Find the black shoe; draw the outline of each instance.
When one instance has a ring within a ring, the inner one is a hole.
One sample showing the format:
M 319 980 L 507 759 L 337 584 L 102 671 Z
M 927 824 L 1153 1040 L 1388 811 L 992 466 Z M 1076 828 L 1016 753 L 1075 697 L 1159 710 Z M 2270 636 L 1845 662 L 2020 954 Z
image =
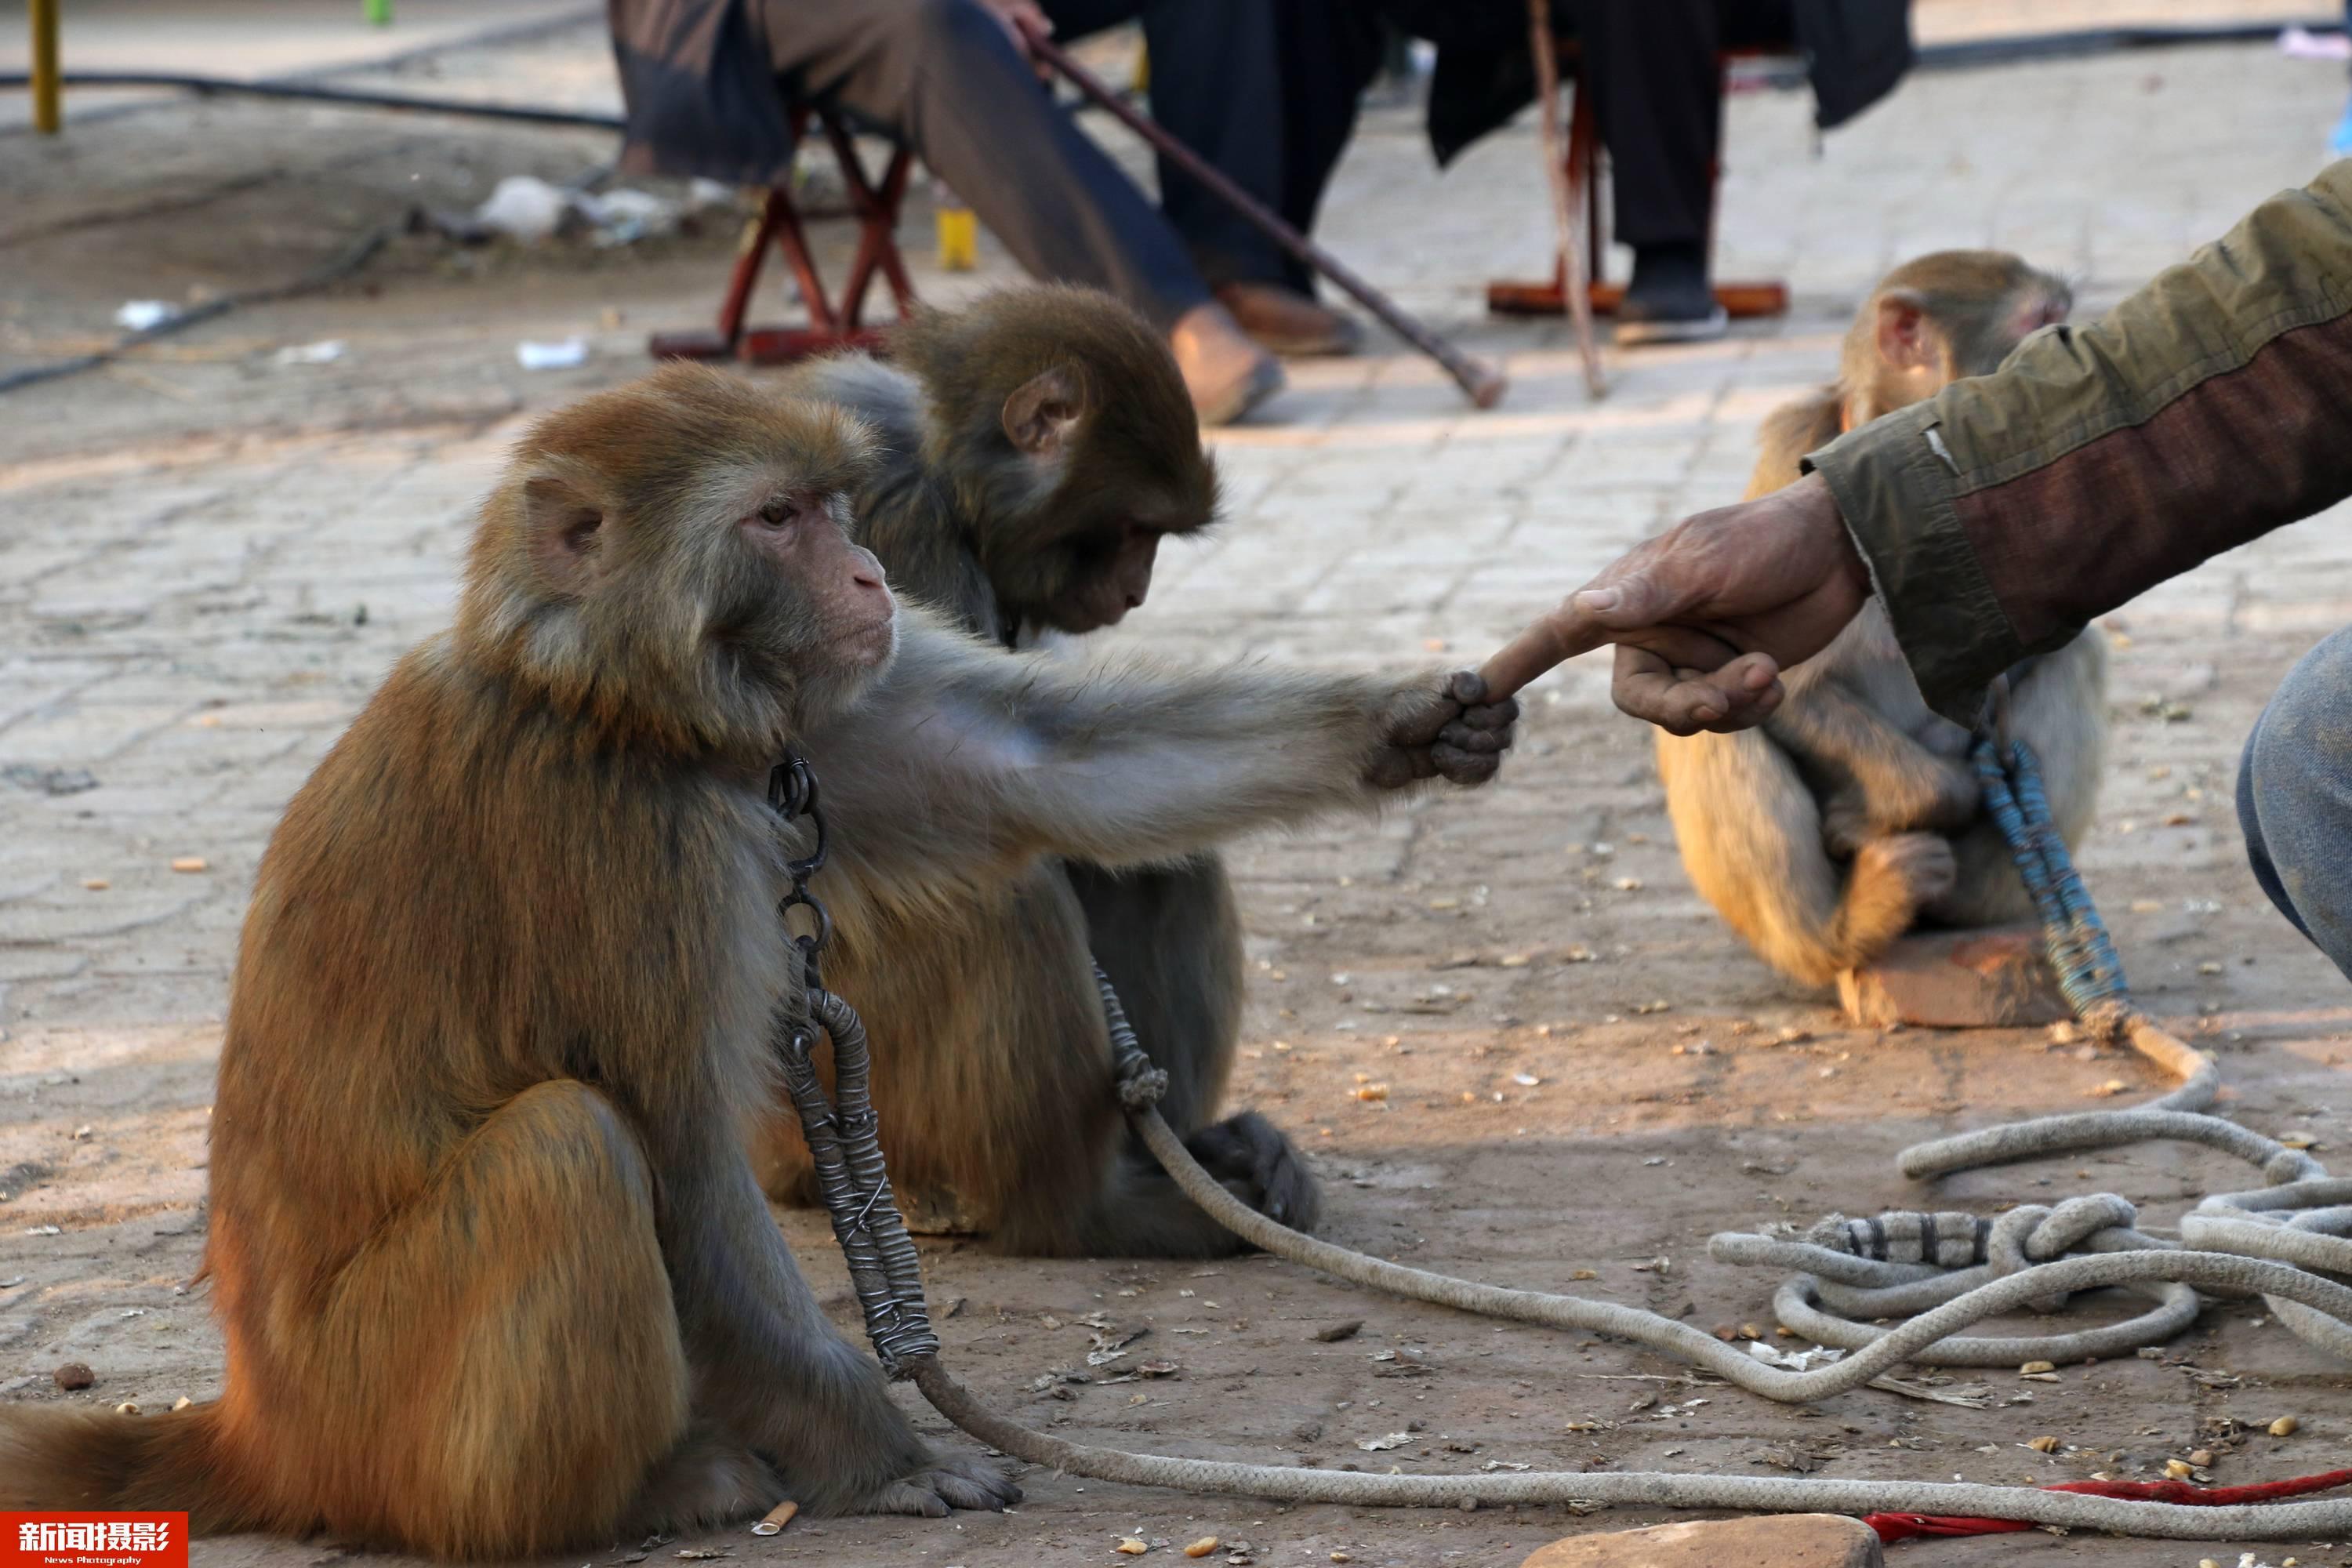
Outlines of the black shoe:
M 1621 345 L 1710 341 L 1725 335 L 1728 316 L 1715 298 L 1706 273 L 1705 249 L 1695 243 L 1639 247 L 1633 279 L 1617 311 L 1614 342 Z

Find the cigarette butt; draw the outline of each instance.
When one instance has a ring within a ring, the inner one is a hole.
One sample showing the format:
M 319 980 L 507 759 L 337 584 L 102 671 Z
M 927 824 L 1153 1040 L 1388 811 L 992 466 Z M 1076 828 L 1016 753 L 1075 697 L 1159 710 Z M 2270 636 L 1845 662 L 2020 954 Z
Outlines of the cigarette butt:
M 81 885 L 88 890 L 96 891 L 107 890 L 110 886 L 110 879 L 103 878 L 93 877 L 84 879 Z
M 786 1500 L 780 1503 L 751 1528 L 752 1535 L 763 1537 L 773 1536 L 781 1532 L 799 1512 L 800 1505 L 794 1500 Z
M 195 873 L 205 871 L 207 868 L 207 862 L 204 857 L 184 856 L 172 859 L 171 869 L 175 872 L 185 873 Z

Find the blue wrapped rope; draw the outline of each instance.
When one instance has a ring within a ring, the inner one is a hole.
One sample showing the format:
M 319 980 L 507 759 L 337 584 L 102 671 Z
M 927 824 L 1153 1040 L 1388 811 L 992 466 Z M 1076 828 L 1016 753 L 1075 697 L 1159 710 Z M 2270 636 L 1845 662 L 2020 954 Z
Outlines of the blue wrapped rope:
M 2128 1008 L 2128 994 L 2120 961 L 2106 930 L 2052 819 L 2037 762 L 2026 743 L 2012 741 L 2004 750 L 1990 738 L 1977 740 L 1970 757 L 1980 781 L 1985 805 L 2011 847 L 2014 861 L 2041 916 L 2052 963 L 2063 994 L 2077 1014 L 2087 1020 Z

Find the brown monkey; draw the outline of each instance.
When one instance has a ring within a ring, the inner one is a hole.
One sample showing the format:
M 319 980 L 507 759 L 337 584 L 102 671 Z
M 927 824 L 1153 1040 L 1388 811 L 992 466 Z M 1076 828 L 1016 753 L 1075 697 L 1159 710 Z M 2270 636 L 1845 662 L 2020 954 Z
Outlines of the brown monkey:
M 771 1090 L 770 1027 L 794 974 L 775 909 L 804 834 L 780 830 L 761 789 L 772 759 L 796 739 L 822 760 L 841 889 L 1000 884 L 1046 854 L 1147 860 L 1188 853 L 1241 816 L 1281 821 L 1494 758 L 1435 682 L 1070 674 L 988 648 L 895 604 L 871 555 L 847 538 L 845 499 L 872 457 L 863 426 L 838 408 L 774 400 L 712 370 L 677 366 L 542 421 L 482 510 L 456 628 L 412 651 L 294 800 L 263 861 L 242 942 L 214 1108 L 208 1258 L 231 1363 L 221 1401 L 150 1418 L 22 1405 L 0 1407 L 0 1508 L 187 1510 L 197 1530 L 320 1531 L 453 1557 L 519 1557 L 744 1517 L 788 1496 L 821 1511 L 998 1507 L 1018 1494 L 992 1465 L 934 1455 L 890 1399 L 876 1364 L 827 1323 L 766 1212 L 740 1134 Z
M 1785 673 L 1785 700 L 1762 728 L 1733 734 L 1661 735 L 1657 757 L 1683 860 L 1697 889 L 1775 969 L 1811 984 L 1868 962 L 1919 920 L 1964 928 L 2027 918 L 2034 912 L 1997 827 L 1981 815 L 1967 731 L 1926 707 L 1881 607 L 1874 599 L 1826 650 Z M 1933 395 L 1953 380 L 1992 372 L 2027 333 L 2063 320 L 2072 301 L 2066 284 L 2003 252 L 1951 250 L 1918 258 L 1888 274 L 1860 310 L 1845 339 L 1837 382 L 1770 415 L 1747 494 L 1752 499 L 1798 479 L 1801 458 L 1840 433 Z M 2091 628 L 2061 650 L 2025 661 L 2008 676 L 2009 724 L 2040 758 L 2055 824 L 2070 847 L 2089 824 L 2100 779 L 2106 729 L 2105 637 Z
M 755 1514 L 788 1495 L 825 1511 L 999 1506 L 1018 1494 L 991 1465 L 934 1457 L 889 1398 L 876 1365 L 828 1325 L 767 1214 L 737 1134 L 743 1104 L 770 1085 L 769 1029 L 785 976 L 776 829 L 761 785 L 783 743 L 858 697 L 892 657 L 896 611 L 877 564 L 845 537 L 846 495 L 872 459 L 869 436 L 843 410 L 758 398 L 711 372 L 681 368 L 551 416 L 525 437 L 480 516 L 456 627 L 409 654 L 295 798 L 264 858 L 240 947 L 213 1117 L 208 1272 L 227 1335 L 228 1387 L 218 1403 L 150 1418 L 19 1408 L 0 1426 L 0 1505 L 187 1510 L 196 1529 L 328 1530 L 445 1556 L 516 1556 Z
M 1090 955 L 1112 979 L 1142 1046 L 1171 1080 L 1160 1109 L 1197 1157 L 1256 1208 L 1301 1229 L 1314 1226 L 1318 1204 L 1311 1175 L 1282 1132 L 1253 1111 L 1213 1122 L 1234 1058 L 1244 971 L 1239 916 L 1222 862 L 1209 852 L 1171 865 L 1111 870 L 1083 859 L 1043 863 L 1016 882 L 952 900 L 877 898 L 872 923 L 843 923 L 830 983 L 864 1010 L 876 1044 L 876 1096 L 897 1184 L 919 1225 L 984 1232 L 1009 1251 L 1097 1255 L 1207 1255 L 1242 1245 L 1190 1204 L 1122 1131 Z M 891 453 L 859 495 L 858 538 L 877 552 L 901 590 L 950 610 L 975 633 L 1006 647 L 1038 631 L 1084 636 L 1144 603 L 1160 542 L 1207 528 L 1217 511 L 1217 479 L 1182 383 L 1161 337 L 1111 297 L 1066 287 L 1002 291 L 953 313 L 929 312 L 897 331 L 889 364 L 854 355 L 796 371 L 790 391 L 847 403 L 881 430 Z M 764 1175 L 777 1196 L 809 1201 L 809 1165 L 795 1118 L 782 1115 L 766 1132 Z

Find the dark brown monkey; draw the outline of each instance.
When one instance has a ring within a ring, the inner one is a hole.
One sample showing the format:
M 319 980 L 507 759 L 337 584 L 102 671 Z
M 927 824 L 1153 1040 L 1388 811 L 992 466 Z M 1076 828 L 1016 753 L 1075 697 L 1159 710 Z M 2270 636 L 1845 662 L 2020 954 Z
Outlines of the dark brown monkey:
M 0 1508 L 187 1510 L 197 1530 L 321 1531 L 451 1557 L 520 1557 L 749 1516 L 788 1496 L 821 1511 L 997 1507 L 1018 1495 L 992 1465 L 933 1454 L 890 1399 L 875 1363 L 826 1321 L 766 1212 L 740 1132 L 772 1092 L 771 1025 L 793 975 L 775 908 L 803 834 L 781 831 L 762 795 L 771 762 L 795 739 L 821 759 L 837 863 L 855 869 L 824 895 L 854 911 L 861 889 L 1001 886 L 1048 854 L 1150 860 L 1189 853 L 1240 817 L 1287 821 L 1482 761 L 1461 745 L 1492 733 L 1425 681 L 1125 673 L 1087 679 L 987 647 L 894 603 L 872 556 L 848 540 L 846 500 L 873 458 L 864 427 L 837 407 L 780 401 L 707 369 L 677 366 L 542 421 L 482 510 L 456 628 L 411 652 L 293 801 L 262 865 L 239 953 L 213 1121 L 208 1269 L 228 1342 L 226 1392 L 216 1403 L 147 1418 L 26 1404 L 0 1406 Z
M 876 1095 L 897 1185 L 921 1226 L 984 1232 L 1008 1251 L 1095 1255 L 1209 1255 L 1241 1245 L 1192 1205 L 1122 1132 L 1091 960 L 1111 977 L 1143 1047 L 1171 1079 L 1161 1110 L 1200 1160 L 1249 1203 L 1287 1224 L 1311 1228 L 1318 1208 L 1312 1177 L 1283 1133 L 1253 1111 L 1213 1121 L 1234 1060 L 1244 975 L 1240 921 L 1224 869 L 1213 853 L 1170 864 L 1110 870 L 1083 858 L 1042 864 L 1018 881 L 952 897 L 908 900 L 878 889 L 870 921 L 842 921 L 830 983 L 864 1010 L 876 1044 Z M 1039 631 L 1083 636 L 1144 603 L 1160 542 L 1205 529 L 1217 510 L 1217 478 L 1166 344 L 1127 308 L 1101 293 L 1051 287 L 1013 289 L 899 328 L 887 365 L 858 355 L 800 369 L 791 391 L 845 402 L 878 426 L 892 455 L 860 492 L 859 531 L 903 591 L 947 608 L 976 633 L 1007 647 Z M 807 1201 L 808 1164 L 795 1118 L 782 1116 L 762 1142 L 771 1192 Z
M 1811 984 L 1869 961 L 1919 920 L 1962 928 L 2024 919 L 2034 912 L 1997 828 L 1979 813 L 1979 786 L 1967 756 L 1969 733 L 1926 707 L 1881 607 L 1874 599 L 1826 650 L 1785 673 L 1786 700 L 1762 728 L 1732 734 L 1661 735 L 1657 755 L 1683 860 L 1697 889 L 1775 969 Z M 1772 414 L 1763 426 L 1750 499 L 1797 480 L 1801 458 L 1846 430 L 1933 395 L 1953 380 L 1992 372 L 2028 332 L 2063 320 L 2072 301 L 2066 284 L 2003 252 L 1950 251 L 1924 256 L 1890 272 L 1860 310 L 1845 339 L 1837 382 Z M 2055 824 L 2070 847 L 2088 826 L 2101 774 L 2106 728 L 2105 637 L 2092 628 L 2063 648 L 2023 663 L 2009 676 L 2009 723 L 2040 758 Z

